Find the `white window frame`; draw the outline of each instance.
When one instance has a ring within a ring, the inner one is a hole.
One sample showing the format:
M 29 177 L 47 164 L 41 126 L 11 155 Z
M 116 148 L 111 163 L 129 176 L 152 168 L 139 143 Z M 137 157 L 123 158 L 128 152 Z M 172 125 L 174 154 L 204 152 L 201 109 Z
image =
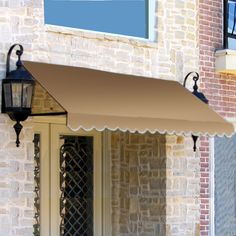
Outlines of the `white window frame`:
M 149 1 L 148 4 L 149 7 L 148 12 L 148 38 L 138 37 L 120 34 L 104 32 L 92 30 L 83 29 L 79 28 L 75 28 L 71 27 L 61 26 L 49 24 L 44 23 L 45 27 L 46 27 L 46 31 L 51 31 L 63 33 L 78 34 L 76 33 L 82 32 L 94 34 L 100 34 L 109 36 L 114 37 L 120 37 L 133 39 L 137 40 L 148 41 L 155 41 L 156 39 L 155 29 L 156 15 L 156 1 L 152 0 L 147 0 Z

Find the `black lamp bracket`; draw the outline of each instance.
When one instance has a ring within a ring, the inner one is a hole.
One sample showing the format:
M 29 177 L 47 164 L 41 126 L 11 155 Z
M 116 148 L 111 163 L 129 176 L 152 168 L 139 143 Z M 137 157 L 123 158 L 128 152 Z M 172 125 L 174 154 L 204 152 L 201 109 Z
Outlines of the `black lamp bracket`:
M 189 72 L 186 76 L 184 80 L 183 86 L 186 87 L 186 85 L 187 79 L 191 76 L 189 75 L 193 75 L 192 80 L 193 78 L 194 83 L 193 90 L 192 94 L 199 98 L 200 99 L 204 102 L 206 102 L 200 97 L 199 96 L 198 87 L 197 83 L 199 79 L 199 73 L 195 72 L 191 71 L 193 72 Z M 198 140 L 198 136 L 192 135 L 193 143 L 194 143 L 193 146 L 193 150 L 195 153 L 197 148 L 196 144 L 197 140 Z
M 19 147 L 20 141 L 19 140 L 19 136 L 21 131 L 23 127 L 18 120 L 17 122 L 16 120 L 16 123 L 13 127 L 15 131 L 16 135 L 16 146 Z
M 184 80 L 183 86 L 186 87 L 186 83 L 188 78 L 189 78 L 190 75 L 194 74 L 192 78 L 194 82 L 193 90 L 196 91 L 198 90 L 198 86 L 197 83 L 199 79 L 199 73 L 197 72 L 191 71 L 193 72 L 189 72 L 186 76 Z
M 16 54 L 18 57 L 18 61 L 17 59 L 16 66 L 18 67 L 22 66 L 21 57 L 23 53 L 24 50 L 22 45 L 18 44 L 13 44 L 10 48 L 7 55 L 6 68 L 6 76 L 8 76 L 10 72 L 10 60 L 11 54 L 13 50 L 16 46 L 19 46 L 20 49 L 16 50 Z

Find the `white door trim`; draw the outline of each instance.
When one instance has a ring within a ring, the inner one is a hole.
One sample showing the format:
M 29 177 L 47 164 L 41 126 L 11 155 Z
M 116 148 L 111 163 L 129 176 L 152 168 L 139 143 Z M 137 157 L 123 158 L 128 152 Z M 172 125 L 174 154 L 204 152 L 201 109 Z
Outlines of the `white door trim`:
M 38 123 L 34 125 L 34 131 L 36 134 L 40 134 L 40 187 L 40 231 L 41 235 L 46 236 L 50 236 L 50 205 L 49 196 L 50 192 L 49 175 L 49 164 L 50 166 L 49 159 L 49 125 L 47 124 L 42 124 Z
M 87 136 L 91 136 L 95 139 L 93 141 L 94 175 L 94 236 L 102 236 L 101 232 L 102 228 L 102 184 L 101 186 L 102 180 L 102 171 L 101 148 L 101 133 L 92 131 L 90 132 L 80 131 L 76 132 L 72 131 L 64 125 L 56 124 L 52 124 L 50 128 L 51 132 L 51 164 L 50 168 L 51 176 L 51 235 L 60 235 L 59 227 L 60 223 L 60 217 L 59 213 L 60 205 L 59 198 L 60 194 L 60 186 L 59 159 L 60 135 Z
M 112 234 L 112 206 L 111 202 L 112 198 L 111 196 L 112 192 L 111 190 L 112 188 L 111 163 L 111 137 L 110 132 L 106 130 L 102 134 L 102 143 L 103 147 L 102 148 L 103 152 L 102 156 L 103 170 L 103 178 L 102 182 L 103 186 L 103 224 L 102 235 L 105 236 L 111 236 Z
M 64 121 L 59 119 L 59 123 L 58 120 L 51 120 L 54 124 L 45 122 L 41 123 L 34 122 L 34 127 L 35 133 L 39 133 L 41 137 L 40 159 L 41 163 L 40 176 L 40 187 L 41 185 L 40 194 L 40 218 L 40 231 L 43 236 L 51 236 L 60 235 L 60 217 L 59 213 L 60 205 L 60 190 L 59 155 L 59 139 L 60 135 L 87 136 L 93 136 L 94 180 L 94 236 L 111 235 L 102 233 L 105 228 L 104 223 L 108 224 L 108 219 L 111 219 L 111 214 L 107 215 L 106 211 L 111 209 L 109 209 L 110 199 L 106 199 L 104 204 L 103 198 L 103 194 L 106 193 L 106 184 L 111 180 L 109 179 L 110 167 L 108 172 L 104 171 L 105 166 L 109 165 L 109 163 L 104 163 L 102 159 L 102 136 L 100 132 L 95 131 L 87 132 L 82 130 L 77 132 L 71 131 L 64 123 Z M 107 204 L 106 210 L 104 212 L 104 205 Z M 106 172 L 109 175 L 102 174 Z M 111 227 L 110 223 L 109 227 Z

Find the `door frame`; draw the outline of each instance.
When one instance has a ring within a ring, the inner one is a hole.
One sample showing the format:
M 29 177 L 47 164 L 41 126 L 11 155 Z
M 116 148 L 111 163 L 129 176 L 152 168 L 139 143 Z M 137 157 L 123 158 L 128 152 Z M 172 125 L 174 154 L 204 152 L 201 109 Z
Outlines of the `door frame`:
M 50 225 L 50 200 L 48 196 L 50 195 L 50 189 L 49 178 L 50 180 L 49 171 L 50 162 L 49 159 L 50 155 L 49 154 L 49 127 L 50 126 L 45 123 L 35 123 L 34 126 L 34 133 L 40 134 L 40 186 L 39 190 L 40 202 L 40 234 L 46 236 L 50 236 L 50 231 L 49 233 Z
M 106 131 L 103 133 L 96 131 L 87 132 L 82 130 L 78 131 L 71 131 L 66 125 L 66 118 L 62 116 L 60 117 L 34 117 L 33 120 L 35 133 L 41 134 L 41 147 L 40 164 L 41 168 L 40 173 L 40 231 L 43 236 L 50 236 L 59 235 L 59 228 L 60 216 L 55 214 L 59 205 L 59 197 L 56 198 L 56 193 L 59 193 L 59 178 L 55 179 L 56 177 L 50 177 L 50 172 L 54 171 L 53 166 L 58 164 L 59 159 L 51 161 L 51 156 L 56 156 L 51 152 L 55 149 L 58 154 L 59 148 L 55 147 L 60 143 L 56 141 L 59 135 L 67 134 L 71 135 L 92 136 L 94 137 L 94 167 L 97 166 L 94 170 L 94 181 L 100 179 L 100 183 L 94 183 L 94 236 L 111 235 L 112 222 L 111 217 L 111 174 L 109 148 L 110 135 Z M 54 217 L 56 217 L 56 221 L 53 222 Z M 51 184 L 52 188 L 50 188 L 49 180 Z M 62 132 L 58 132 L 60 128 Z M 57 175 L 59 174 L 59 167 Z M 55 196 L 53 201 L 53 195 Z M 50 195 L 50 201 L 48 199 Z

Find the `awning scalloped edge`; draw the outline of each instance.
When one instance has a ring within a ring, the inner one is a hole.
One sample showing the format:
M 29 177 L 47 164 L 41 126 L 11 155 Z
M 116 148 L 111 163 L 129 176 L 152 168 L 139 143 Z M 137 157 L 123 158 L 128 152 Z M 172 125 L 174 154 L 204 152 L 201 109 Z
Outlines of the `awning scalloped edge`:
M 143 130 L 135 129 L 128 129 L 130 128 L 125 129 L 117 127 L 113 128 L 108 127 L 106 126 L 98 128 L 98 127 L 93 126 L 89 128 L 81 125 L 76 128 L 71 127 L 70 124 L 67 124 L 68 128 L 69 128 L 73 131 L 78 131 L 82 129 L 83 130 L 87 132 L 89 132 L 95 130 L 99 132 L 102 132 L 106 130 L 113 131 L 117 131 L 134 133 L 138 132 L 139 134 L 143 134 L 147 133 L 154 134 L 158 133 L 161 134 L 174 135 L 181 136 L 185 136 L 187 137 L 193 135 L 197 136 L 201 136 L 216 137 L 214 136 L 221 137 L 228 137 L 228 138 L 232 137 L 233 133 L 232 134 L 222 133 L 220 134 L 216 132 L 215 133 L 201 132 L 187 131 L 189 132 L 183 131 L 175 131 L 154 129 L 154 130 L 147 129 Z

